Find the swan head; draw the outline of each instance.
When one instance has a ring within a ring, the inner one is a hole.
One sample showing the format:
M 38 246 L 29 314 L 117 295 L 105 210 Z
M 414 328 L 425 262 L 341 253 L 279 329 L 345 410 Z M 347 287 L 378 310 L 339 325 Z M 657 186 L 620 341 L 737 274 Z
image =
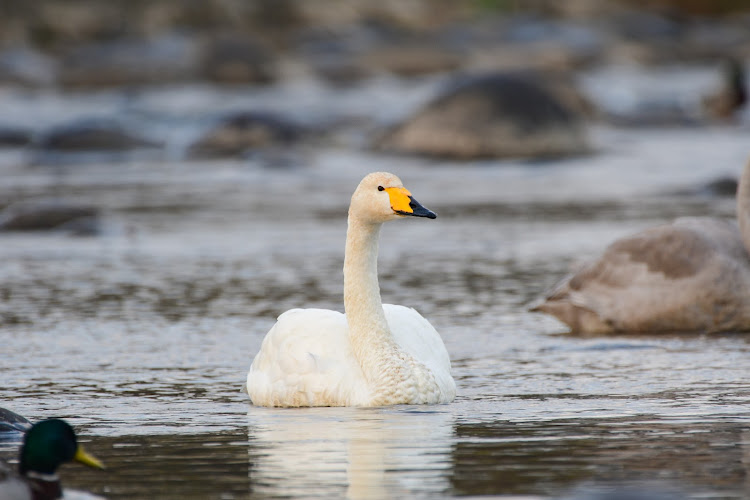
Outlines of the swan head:
M 349 213 L 361 220 L 373 223 L 380 223 L 409 216 L 430 218 L 435 219 L 437 215 L 417 202 L 398 177 L 392 174 L 383 172 L 375 172 L 367 175 L 359 184 L 352 197 Z

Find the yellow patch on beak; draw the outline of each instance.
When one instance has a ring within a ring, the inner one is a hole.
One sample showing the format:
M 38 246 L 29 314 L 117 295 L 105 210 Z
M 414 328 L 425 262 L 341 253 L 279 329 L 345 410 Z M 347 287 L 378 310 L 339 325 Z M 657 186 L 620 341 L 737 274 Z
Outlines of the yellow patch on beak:
M 395 187 L 391 188 L 385 188 L 385 190 L 389 195 L 391 207 L 396 213 L 401 212 L 412 213 L 413 211 L 410 205 L 411 201 L 411 193 L 406 188 L 400 187 Z
M 93 468 L 104 469 L 104 465 L 96 458 L 89 454 L 79 445 L 74 456 L 74 460 Z

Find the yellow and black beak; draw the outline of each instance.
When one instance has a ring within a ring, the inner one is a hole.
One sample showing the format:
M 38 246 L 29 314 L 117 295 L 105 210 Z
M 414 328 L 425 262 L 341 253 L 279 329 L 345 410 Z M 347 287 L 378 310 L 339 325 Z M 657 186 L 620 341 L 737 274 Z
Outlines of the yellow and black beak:
M 395 213 L 404 216 L 426 217 L 434 220 L 438 215 L 421 205 L 418 201 L 414 199 L 410 192 L 406 189 L 402 187 L 395 188 L 384 188 L 390 197 L 391 207 Z
M 105 469 L 105 467 L 101 461 L 89 454 L 79 445 L 73 458 L 73 460 L 93 468 L 101 469 Z

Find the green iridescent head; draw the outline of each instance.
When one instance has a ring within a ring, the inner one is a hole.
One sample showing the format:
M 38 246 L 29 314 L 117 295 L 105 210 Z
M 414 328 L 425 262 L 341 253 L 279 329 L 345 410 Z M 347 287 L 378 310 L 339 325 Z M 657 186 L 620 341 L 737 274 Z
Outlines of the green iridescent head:
M 102 464 L 95 458 L 85 452 L 82 447 L 78 445 L 76 436 L 71 426 L 61 419 L 48 419 L 40 422 L 32 426 L 25 436 L 20 456 L 19 472 L 24 475 L 31 471 L 44 474 L 54 474 L 59 466 L 63 463 L 74 460 L 96 468 L 103 468 Z

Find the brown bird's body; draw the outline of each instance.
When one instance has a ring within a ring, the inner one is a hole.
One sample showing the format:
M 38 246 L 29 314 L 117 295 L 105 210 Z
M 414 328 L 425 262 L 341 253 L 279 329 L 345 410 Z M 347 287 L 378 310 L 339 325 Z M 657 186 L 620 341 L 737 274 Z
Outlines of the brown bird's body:
M 545 301 L 531 310 L 551 314 L 569 326 L 572 332 L 594 334 L 615 332 L 720 331 L 750 331 L 750 162 L 743 172 L 737 195 L 738 228 L 733 222 L 705 217 L 680 218 L 671 224 L 655 227 L 612 243 L 601 256 L 561 282 L 548 295 Z

